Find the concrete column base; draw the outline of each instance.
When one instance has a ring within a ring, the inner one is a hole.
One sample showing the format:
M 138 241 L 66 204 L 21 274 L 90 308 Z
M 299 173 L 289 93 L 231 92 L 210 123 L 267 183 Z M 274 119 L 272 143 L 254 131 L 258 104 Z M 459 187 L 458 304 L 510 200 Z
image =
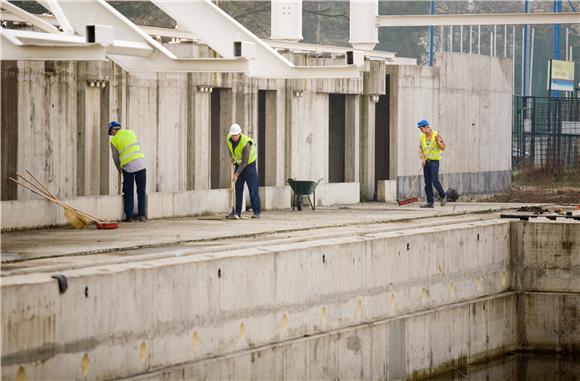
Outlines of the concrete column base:
M 381 181 L 377 181 L 377 185 L 378 201 L 389 202 L 395 202 L 397 197 L 397 187 L 396 180 L 383 180 Z

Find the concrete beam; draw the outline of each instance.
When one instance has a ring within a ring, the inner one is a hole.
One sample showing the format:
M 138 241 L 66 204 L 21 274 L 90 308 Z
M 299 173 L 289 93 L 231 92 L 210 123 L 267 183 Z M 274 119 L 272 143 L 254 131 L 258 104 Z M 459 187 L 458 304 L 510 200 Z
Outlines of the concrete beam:
M 104 47 L 100 46 L 87 46 L 83 47 L 71 46 L 61 46 L 57 49 L 53 46 L 18 46 L 14 45 L 2 38 L 2 43 L 1 60 L 30 60 L 45 61 L 49 60 L 56 61 L 106 61 L 106 51 Z
M 530 13 L 524 14 L 520 13 L 490 14 L 448 14 L 426 15 L 382 15 L 377 17 L 377 26 L 382 27 L 421 26 L 489 25 L 511 25 L 542 24 L 578 24 L 580 20 L 580 16 L 576 13 Z

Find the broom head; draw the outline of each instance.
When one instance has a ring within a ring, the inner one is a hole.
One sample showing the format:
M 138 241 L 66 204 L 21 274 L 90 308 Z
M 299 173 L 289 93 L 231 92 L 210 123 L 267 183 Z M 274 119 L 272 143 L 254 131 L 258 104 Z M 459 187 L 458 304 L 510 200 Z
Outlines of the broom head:
M 416 197 L 410 197 L 412 198 L 400 199 L 402 200 L 397 200 L 397 202 L 399 206 L 406 205 L 411 203 L 418 202 L 418 198 Z

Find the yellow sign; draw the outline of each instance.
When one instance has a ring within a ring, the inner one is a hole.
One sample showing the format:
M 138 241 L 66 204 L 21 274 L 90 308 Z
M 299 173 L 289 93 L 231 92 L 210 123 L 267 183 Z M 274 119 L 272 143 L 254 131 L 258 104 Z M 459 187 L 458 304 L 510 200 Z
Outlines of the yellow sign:
M 574 62 L 572 61 L 552 60 L 552 66 L 551 64 L 552 72 L 551 79 L 556 79 L 572 81 L 574 80 Z

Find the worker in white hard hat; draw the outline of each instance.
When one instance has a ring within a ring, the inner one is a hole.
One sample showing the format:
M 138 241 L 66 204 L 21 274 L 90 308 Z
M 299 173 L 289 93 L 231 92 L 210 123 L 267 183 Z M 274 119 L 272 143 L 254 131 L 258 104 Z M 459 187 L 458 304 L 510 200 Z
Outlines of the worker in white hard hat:
M 235 123 L 231 127 L 227 139 L 227 146 L 234 163 L 234 171 L 232 175 L 232 182 L 235 182 L 236 204 L 235 210 L 230 217 L 237 218 L 241 218 L 241 213 L 243 197 L 244 184 L 247 184 L 249 190 L 251 205 L 253 212 L 252 218 L 260 218 L 261 210 L 259 192 L 259 180 L 256 166 L 257 162 L 257 149 L 253 139 L 243 133 L 239 124 Z

